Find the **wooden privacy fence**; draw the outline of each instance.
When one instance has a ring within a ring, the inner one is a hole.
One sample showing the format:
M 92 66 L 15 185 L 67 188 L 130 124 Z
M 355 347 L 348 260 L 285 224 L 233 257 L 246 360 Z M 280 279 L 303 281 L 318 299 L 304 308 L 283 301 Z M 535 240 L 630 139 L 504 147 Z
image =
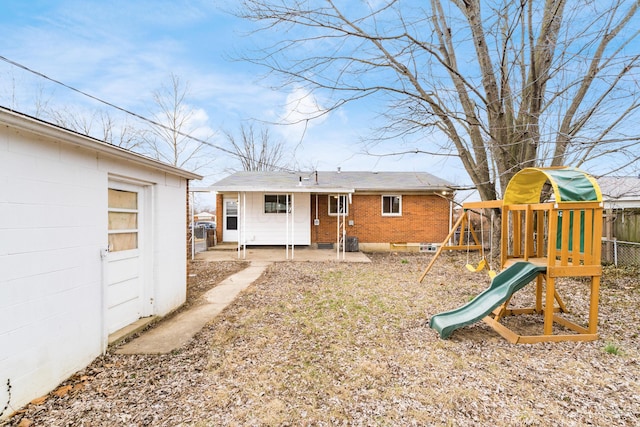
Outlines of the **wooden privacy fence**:
M 616 239 L 622 241 L 640 243 L 640 209 L 606 209 L 604 216 L 604 238 L 610 240 Z
M 632 209 L 606 209 L 604 216 L 602 247 L 602 260 L 604 264 L 613 264 L 617 266 L 640 266 L 640 209 L 634 208 Z

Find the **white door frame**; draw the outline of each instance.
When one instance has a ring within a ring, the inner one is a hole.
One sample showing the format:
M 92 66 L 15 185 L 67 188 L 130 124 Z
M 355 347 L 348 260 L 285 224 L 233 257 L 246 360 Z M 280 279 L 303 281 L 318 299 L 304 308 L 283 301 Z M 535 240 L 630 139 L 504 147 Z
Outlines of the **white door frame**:
M 231 197 L 223 196 L 223 211 L 222 238 L 223 242 L 239 242 L 239 231 L 240 225 L 239 206 L 238 197 Z M 235 215 L 232 215 L 229 217 L 234 218 L 235 216 L 235 229 L 228 229 L 228 203 L 235 203 Z
M 114 252 L 108 248 L 103 253 L 104 266 L 103 279 L 103 314 L 105 335 L 114 331 L 114 326 L 109 324 L 109 309 L 108 304 L 110 277 L 113 278 L 113 269 L 118 261 L 125 262 L 137 258 L 137 264 L 138 274 L 136 312 L 137 318 L 145 317 L 154 314 L 153 300 L 154 296 L 152 281 L 152 274 L 153 268 L 152 257 L 147 254 L 153 246 L 153 235 L 151 231 L 153 222 L 153 200 L 154 194 L 153 185 L 136 180 L 117 177 L 109 177 L 107 188 L 135 192 L 138 196 L 138 210 L 137 238 L 138 244 L 136 249 Z M 126 326 L 118 325 L 117 329 Z M 133 321 L 138 319 L 129 319 Z

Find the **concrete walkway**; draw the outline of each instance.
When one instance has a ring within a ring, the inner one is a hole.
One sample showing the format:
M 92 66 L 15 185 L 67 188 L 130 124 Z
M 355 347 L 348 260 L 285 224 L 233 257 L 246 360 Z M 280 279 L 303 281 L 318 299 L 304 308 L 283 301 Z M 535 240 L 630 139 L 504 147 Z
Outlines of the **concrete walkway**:
M 240 260 L 249 261 L 249 267 L 232 275 L 204 294 L 201 298 L 200 304 L 192 307 L 171 318 L 161 322 L 155 327 L 117 349 L 116 354 L 166 354 L 184 345 L 210 321 L 235 299 L 238 294 L 258 279 L 268 266 L 273 262 L 303 262 L 307 261 L 316 262 L 357 262 L 364 263 L 371 262 L 367 256 L 360 252 L 349 252 L 345 254 L 337 254 L 335 250 L 322 250 L 307 248 L 296 248 L 293 253 L 282 248 L 252 248 L 240 252 L 240 258 L 237 250 L 233 250 L 233 246 L 221 246 L 214 250 L 198 253 L 196 259 L 213 262 L 218 261 Z M 142 328 L 145 322 L 138 327 Z M 149 319 L 140 319 L 144 321 Z
M 116 350 L 117 354 L 161 354 L 168 353 L 184 345 L 211 320 L 223 310 L 226 306 L 232 302 L 239 293 L 260 277 L 260 276 L 271 263 L 267 261 L 251 261 L 249 267 L 229 277 L 203 295 L 204 303 L 190 308 L 134 339 Z

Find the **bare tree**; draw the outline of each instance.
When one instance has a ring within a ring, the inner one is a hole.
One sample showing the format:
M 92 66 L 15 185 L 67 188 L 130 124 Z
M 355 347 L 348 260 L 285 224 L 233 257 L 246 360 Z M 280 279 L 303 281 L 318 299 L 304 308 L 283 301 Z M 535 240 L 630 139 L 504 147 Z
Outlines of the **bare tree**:
M 240 128 L 240 134 L 238 138 L 230 132 L 226 131 L 225 135 L 232 148 L 232 156 L 238 160 L 245 171 L 267 171 L 278 170 L 288 167 L 284 161 L 285 149 L 284 144 L 280 141 L 274 143 L 267 128 L 263 128 L 257 133 L 252 124 L 247 127 L 243 125 Z
M 91 133 L 95 130 L 96 124 L 95 126 L 97 112 L 88 113 L 75 110 L 67 106 L 63 107 L 54 107 L 44 112 L 44 115 L 50 119 L 54 124 L 84 135 L 96 137 Z
M 113 117 L 109 112 L 98 110 L 90 112 L 66 107 L 53 107 L 46 104 L 37 104 L 39 116 L 42 116 L 50 120 L 54 123 L 65 128 L 138 153 L 148 155 L 149 151 L 146 137 L 147 131 L 131 124 L 126 118 L 118 119 Z
M 134 126 L 130 121 L 125 118 L 118 120 L 109 114 L 101 111 L 99 115 L 102 131 L 102 140 L 114 145 L 142 154 L 149 155 L 149 149 L 147 141 L 148 131 L 143 128 Z
M 153 93 L 153 99 L 158 110 L 154 115 L 160 126 L 152 125 L 150 129 L 150 137 L 148 141 L 154 157 L 160 160 L 180 168 L 188 168 L 195 171 L 204 167 L 213 161 L 213 157 L 203 141 L 212 137 L 211 133 L 196 139 L 191 137 L 202 132 L 202 124 L 198 123 L 197 111 L 187 104 L 187 99 L 190 94 L 188 83 L 183 83 L 177 75 L 171 73 L 169 86 L 165 85 Z
M 335 100 L 329 110 L 370 96 L 383 97 L 389 107 L 380 113 L 386 118 L 380 138 L 398 139 L 417 134 L 424 143 L 415 147 L 396 147 L 392 154 L 422 153 L 458 157 L 484 200 L 497 199 L 512 176 L 526 166 L 541 166 L 610 164 L 608 171 L 638 163 L 640 139 L 633 123 L 638 123 L 640 102 L 638 84 L 640 23 L 637 17 L 639 0 L 568 2 L 564 0 L 458 0 L 338 2 L 334 0 L 302 1 L 244 0 L 237 15 L 256 21 L 265 33 L 258 41 L 275 40 L 271 45 L 260 46 L 260 56 L 247 59 L 265 66 L 284 79 L 282 85 L 300 85 Z
M 43 87 L 38 86 L 33 107 L 35 117 L 42 118 L 62 127 L 138 153 L 152 157 L 178 167 L 198 170 L 214 161 L 208 148 L 214 146 L 205 141 L 212 136 L 212 131 L 204 137 L 201 131 L 203 118 L 207 117 L 203 111 L 190 108 L 186 102 L 189 92 L 188 84 L 183 84 L 177 75 L 171 74 L 170 84 L 153 93 L 156 110 L 153 120 L 128 111 L 108 102 L 82 92 L 84 95 L 125 113 L 125 117 L 116 118 L 107 111 L 85 108 L 53 105 L 50 101 L 52 96 L 46 97 Z M 17 90 L 16 78 L 10 73 L 7 80 L 11 83 L 7 90 L 0 91 L 0 101 L 5 101 L 12 108 L 18 108 L 20 99 Z M 151 127 L 145 128 L 143 124 L 137 126 L 131 123 L 128 117 L 139 119 Z

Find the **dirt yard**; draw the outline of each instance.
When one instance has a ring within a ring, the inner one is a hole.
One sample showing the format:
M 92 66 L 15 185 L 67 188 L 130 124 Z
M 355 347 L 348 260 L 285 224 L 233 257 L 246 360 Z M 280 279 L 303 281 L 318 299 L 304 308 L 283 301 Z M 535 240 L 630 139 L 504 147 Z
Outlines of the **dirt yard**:
M 442 256 L 422 284 L 416 282 L 430 258 L 424 255 L 383 254 L 371 256 L 372 264 L 288 262 L 273 264 L 262 277 L 183 348 L 168 355 L 116 355 L 111 351 L 65 382 L 56 391 L 24 408 L 9 421 L 9 425 L 62 426 L 385 426 L 412 425 L 475 426 L 480 425 L 631 426 L 640 424 L 640 281 L 637 270 L 605 269 L 601 293 L 599 333 L 602 339 L 594 342 L 511 345 L 482 322 L 455 331 L 449 340 L 441 340 L 427 324 L 430 316 L 466 303 L 490 284 L 487 274 L 467 272 L 465 256 Z M 242 265 L 235 262 L 211 263 L 195 262 L 190 287 L 190 304 L 197 304 L 197 296 Z M 559 284 L 559 291 L 575 319 L 583 318 L 588 307 L 587 283 L 567 280 Z M 509 324 L 515 328 L 541 328 L 540 318 L 521 315 Z M 532 301 L 532 284 L 517 294 L 517 304 Z

